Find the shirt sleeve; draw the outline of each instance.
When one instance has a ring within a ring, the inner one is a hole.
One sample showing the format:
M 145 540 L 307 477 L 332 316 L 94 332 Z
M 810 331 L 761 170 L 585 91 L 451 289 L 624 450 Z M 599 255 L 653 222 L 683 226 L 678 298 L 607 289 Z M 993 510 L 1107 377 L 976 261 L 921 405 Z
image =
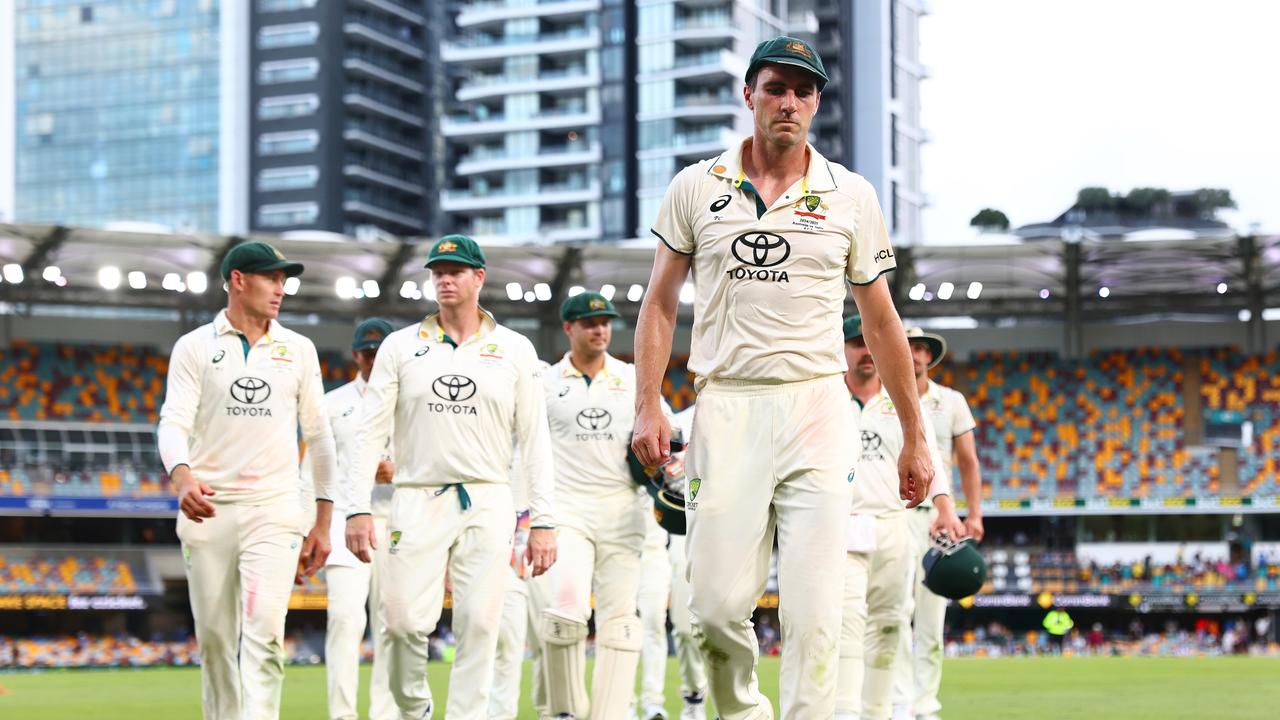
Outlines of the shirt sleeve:
M 362 421 L 358 425 L 352 443 L 352 459 L 348 476 L 342 480 L 350 493 L 345 497 L 348 516 L 372 513 L 372 493 L 378 464 L 388 446 L 388 440 L 394 424 L 394 416 L 398 398 L 399 364 L 395 337 L 389 337 L 379 348 L 362 401 Z
M 668 187 L 650 231 L 672 251 L 686 255 L 692 255 L 696 251 L 689 209 L 696 199 L 689 196 L 695 188 L 695 184 L 688 181 L 696 166 L 686 168 L 676 175 Z
M 554 527 L 554 487 L 552 450 L 542 375 L 544 371 L 531 346 L 521 356 L 521 365 L 518 370 L 514 419 L 516 442 L 519 453 L 519 464 L 528 488 L 528 504 L 532 527 Z
M 179 338 L 172 351 L 166 381 L 166 394 L 161 410 L 157 433 L 158 448 L 165 471 L 171 474 L 178 465 L 190 465 L 190 453 L 189 442 L 200 400 L 202 383 L 200 364 L 192 341 L 189 337 Z
M 306 455 L 310 456 L 316 501 L 326 500 L 332 502 L 336 496 L 338 477 L 336 445 L 325 407 L 323 382 L 317 353 L 313 344 L 307 341 L 306 364 L 299 389 L 298 404 L 298 422 L 307 445 Z
M 951 416 L 952 420 L 951 437 L 957 437 L 976 428 L 976 422 L 971 410 L 964 396 L 956 390 L 951 393 L 952 405 Z
M 896 263 L 882 212 L 874 190 L 864 179 L 856 192 L 851 242 L 846 271 L 848 282 L 861 285 L 870 284 L 882 274 L 896 269 Z

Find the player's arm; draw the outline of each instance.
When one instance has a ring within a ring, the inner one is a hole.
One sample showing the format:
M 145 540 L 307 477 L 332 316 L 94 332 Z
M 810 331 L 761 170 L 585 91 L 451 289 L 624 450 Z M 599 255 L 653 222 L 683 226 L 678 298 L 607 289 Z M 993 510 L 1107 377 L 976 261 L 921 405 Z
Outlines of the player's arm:
M 344 481 L 349 491 L 343 506 L 349 508 L 346 523 L 345 539 L 348 549 L 364 563 L 372 562 L 372 552 L 376 547 L 376 533 L 372 517 L 372 491 L 378 467 L 393 425 L 395 408 L 398 400 L 399 362 L 396 346 L 398 336 L 393 335 L 387 338 L 379 348 L 362 401 L 362 421 L 357 428 L 352 443 L 352 458 L 349 475 Z
M 983 517 L 981 506 L 982 497 L 980 467 L 976 452 L 975 434 L 971 431 L 954 438 L 954 448 L 956 461 L 967 506 L 967 513 L 965 521 L 968 533 L 980 542 L 984 535 Z
M 634 339 L 636 377 L 635 420 L 633 428 L 632 447 L 642 464 L 658 466 L 670 458 L 670 426 L 661 409 L 661 386 L 670 358 L 678 307 L 679 292 L 689 273 L 696 248 L 691 212 L 701 174 L 695 165 L 684 169 L 673 179 L 666 192 L 651 231 L 659 241 L 649 284 L 642 303 Z
M 330 530 L 338 474 L 336 444 L 325 408 L 323 383 L 317 354 L 313 345 L 307 342 L 306 363 L 298 394 L 298 420 L 307 449 L 315 497 L 316 521 L 302 544 L 300 555 L 300 567 L 294 582 L 301 583 L 301 576 L 313 574 L 322 567 L 331 551 Z
M 934 477 L 934 466 L 929 455 L 926 429 L 920 407 L 910 351 L 905 331 L 892 300 L 887 281 L 881 276 L 867 284 L 851 286 L 861 317 L 864 337 L 884 386 L 898 411 L 904 442 L 899 461 L 900 496 L 908 502 L 907 507 L 916 507 L 927 497 Z
M 520 454 L 519 463 L 527 481 L 531 528 L 525 554 L 525 562 L 530 565 L 534 576 L 541 575 L 554 564 L 557 554 L 557 545 L 555 531 L 553 457 L 541 365 L 530 345 L 526 356 L 521 358 L 517 376 L 514 420 L 517 449 Z
M 170 357 L 170 364 L 166 379 L 166 393 L 157 430 L 157 444 L 164 468 L 169 474 L 178 496 L 180 511 L 196 524 L 216 514 L 215 506 L 205 498 L 215 495 L 211 488 L 194 477 L 190 468 L 190 439 L 201 396 L 201 368 L 194 343 L 184 337 L 176 343 Z

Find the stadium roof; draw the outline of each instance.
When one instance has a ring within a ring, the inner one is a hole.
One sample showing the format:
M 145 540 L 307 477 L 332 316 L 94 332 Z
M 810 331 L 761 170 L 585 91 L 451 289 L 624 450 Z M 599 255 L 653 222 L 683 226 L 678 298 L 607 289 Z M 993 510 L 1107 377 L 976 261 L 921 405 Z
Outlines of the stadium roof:
M 1146 237 L 1125 241 L 1076 238 L 1017 243 L 922 246 L 896 249 L 898 269 L 889 280 L 902 314 L 912 317 L 970 316 L 980 321 L 1007 318 L 1079 323 L 1127 316 L 1199 313 L 1235 318 L 1242 309 L 1257 317 L 1264 308 L 1280 306 L 1280 237 Z M 423 266 L 428 238 L 363 241 L 328 233 L 294 233 L 240 237 L 103 230 L 32 224 L 0 224 L 0 301 L 7 303 L 6 312 L 24 313 L 41 304 L 159 308 L 204 314 L 223 305 L 218 266 L 226 250 L 245 239 L 265 240 L 307 267 L 294 296 L 285 302 L 288 311 L 338 319 L 380 314 L 412 316 L 421 312 L 422 295 L 431 291 Z M 560 299 L 574 286 L 596 289 L 613 284 L 618 308 L 629 321 L 638 313 L 637 295 L 648 282 L 655 243 L 648 238 L 617 243 L 537 245 L 486 247 L 490 269 L 481 302 L 503 318 L 555 319 Z M 208 289 L 196 294 L 201 278 L 189 275 L 202 273 Z M 682 318 L 690 318 L 692 305 L 682 305 Z

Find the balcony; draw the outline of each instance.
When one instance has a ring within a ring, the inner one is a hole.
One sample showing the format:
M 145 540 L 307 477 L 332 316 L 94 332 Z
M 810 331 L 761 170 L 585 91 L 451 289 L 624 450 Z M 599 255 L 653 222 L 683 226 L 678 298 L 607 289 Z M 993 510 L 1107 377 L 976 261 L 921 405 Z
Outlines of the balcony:
M 343 174 L 347 177 L 356 178 L 388 188 L 420 197 L 424 195 L 422 176 L 407 174 L 399 169 L 383 164 L 354 159 L 349 159 L 343 167 Z
M 601 162 L 602 150 L 598 143 L 592 144 L 579 142 L 559 146 L 543 147 L 535 154 L 515 154 L 502 150 L 490 150 L 483 148 L 477 148 L 461 159 L 455 169 L 457 175 L 471 175 L 509 170 L 594 164 Z
M 726 75 L 740 80 L 744 76 L 748 64 L 746 59 L 728 50 L 712 50 L 677 56 L 671 68 L 645 73 L 638 76 L 638 82 L 649 82 L 663 80 L 674 80 Z
M 486 97 L 504 96 L 515 93 L 542 92 L 555 92 L 598 87 L 600 83 L 600 73 L 596 70 L 587 70 L 584 65 L 561 70 L 545 71 L 534 77 L 519 77 L 504 75 L 476 75 L 465 82 L 459 87 L 455 98 L 462 103 Z
M 416 40 L 402 36 L 402 28 L 398 28 L 390 23 L 374 19 L 370 17 L 350 16 L 344 20 L 343 30 L 346 35 L 358 37 L 387 49 L 405 54 L 418 60 L 425 60 L 425 52 L 415 44 Z
M 600 0 L 540 0 L 536 3 L 531 3 L 526 0 L 495 0 L 467 3 L 456 18 L 456 23 L 459 28 L 475 27 L 496 24 L 510 20 L 534 17 L 567 17 L 599 11 L 601 5 Z
M 422 219 L 376 205 L 371 200 L 359 199 L 347 199 L 342 203 L 344 212 L 368 217 L 406 227 L 416 232 L 422 232 L 425 228 L 425 224 Z
M 727 127 L 712 127 L 673 135 L 669 143 L 660 147 L 642 149 L 637 154 L 638 159 L 669 157 L 683 158 L 688 157 L 704 159 L 733 146 L 742 140 L 742 136 L 735 130 Z
M 424 157 L 422 153 L 408 144 L 401 138 L 384 136 L 378 128 L 360 122 L 350 122 L 344 131 L 343 136 L 345 140 L 369 148 L 392 153 L 417 162 L 423 161 Z
M 672 118 L 706 119 L 747 115 L 749 112 L 740 96 L 735 96 L 732 92 L 723 91 L 712 93 L 685 93 L 677 96 L 671 108 L 664 110 L 639 114 L 636 120 L 643 121 Z
M 382 116 L 420 128 L 426 126 L 422 118 L 392 106 L 373 97 L 374 94 L 365 89 L 361 89 L 346 93 L 343 97 L 344 104 L 355 107 L 359 107 Z
M 542 55 L 579 52 L 600 48 L 599 29 L 580 27 L 561 32 L 497 37 L 479 35 L 460 42 L 444 43 L 441 48 L 441 59 L 445 62 L 464 62 L 495 59 L 524 55 Z
M 421 14 L 421 5 L 414 3 L 408 3 L 401 0 L 357 0 L 361 4 L 378 9 L 389 14 L 393 15 L 418 26 L 425 26 L 425 21 Z
M 719 43 L 729 39 L 746 39 L 746 31 L 735 23 L 730 13 L 721 11 L 712 11 L 676 18 L 671 34 L 660 39 L 699 45 L 705 45 L 712 42 Z
M 446 117 L 441 124 L 441 132 L 446 137 L 474 137 L 498 135 L 516 131 L 570 128 L 598 125 L 601 121 L 599 108 L 593 104 L 588 107 L 572 107 L 545 110 L 535 116 L 506 118 L 503 114 L 495 114 L 482 118 L 467 116 Z
M 421 70 L 411 74 L 402 68 L 395 67 L 387 63 L 385 59 L 374 54 L 356 51 L 348 55 L 343 62 L 344 68 L 359 76 L 393 84 L 413 92 L 420 94 L 424 92 L 424 86 L 417 78 L 421 78 Z
M 482 194 L 470 190 L 458 191 L 447 191 L 441 194 L 441 209 L 450 212 L 500 209 L 512 207 L 574 204 L 598 201 L 602 195 L 598 180 L 587 181 L 580 178 L 561 183 L 540 185 L 534 189 L 505 190 L 501 189 Z

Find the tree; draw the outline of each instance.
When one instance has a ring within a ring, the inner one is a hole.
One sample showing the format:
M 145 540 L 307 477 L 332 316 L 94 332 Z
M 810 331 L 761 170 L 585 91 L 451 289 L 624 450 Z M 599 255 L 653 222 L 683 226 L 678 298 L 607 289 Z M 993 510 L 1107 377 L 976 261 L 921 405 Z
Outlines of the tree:
M 1124 198 L 1122 205 L 1130 213 L 1141 216 L 1151 216 L 1162 205 L 1167 204 L 1171 199 L 1172 195 L 1168 190 L 1161 188 L 1145 187 L 1133 188 Z
M 990 208 L 984 208 L 975 215 L 970 221 L 969 225 L 978 228 L 983 232 L 998 231 L 1002 232 L 1007 231 L 1010 226 L 1010 222 L 1007 216 L 1002 212 L 998 210 Z
M 1113 210 L 1116 205 L 1116 200 L 1107 188 L 1101 187 L 1085 187 L 1078 192 L 1076 207 L 1087 212 Z
M 1197 214 L 1205 218 L 1212 218 L 1217 210 L 1227 208 L 1235 208 L 1236 204 L 1232 198 L 1229 190 L 1221 189 L 1202 188 L 1196 191 L 1194 197 L 1194 204 Z

